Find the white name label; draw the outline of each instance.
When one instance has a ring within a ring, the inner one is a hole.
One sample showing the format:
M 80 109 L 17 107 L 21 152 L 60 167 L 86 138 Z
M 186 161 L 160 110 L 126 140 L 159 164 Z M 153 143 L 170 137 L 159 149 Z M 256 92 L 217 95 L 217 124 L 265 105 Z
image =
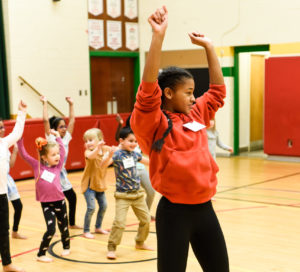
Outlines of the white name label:
M 46 170 L 44 170 L 41 176 L 41 178 L 50 183 L 52 183 L 55 177 L 55 174 L 52 173 Z
M 135 166 L 135 163 L 133 158 L 131 156 L 130 158 L 124 159 L 123 160 L 123 164 L 125 169 L 130 168 Z
M 182 126 L 185 127 L 195 132 L 196 132 L 206 127 L 206 126 L 195 121 L 189 123 L 187 123 Z

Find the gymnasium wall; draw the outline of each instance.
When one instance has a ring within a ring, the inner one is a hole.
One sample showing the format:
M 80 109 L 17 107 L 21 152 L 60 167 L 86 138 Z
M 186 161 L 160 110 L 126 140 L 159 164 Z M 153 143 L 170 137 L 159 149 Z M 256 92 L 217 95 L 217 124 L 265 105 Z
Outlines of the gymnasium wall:
M 15 114 L 20 96 L 29 102 L 29 114 L 34 117 L 41 117 L 41 106 L 36 96 L 32 95 L 27 87 L 21 87 L 17 78 L 20 74 L 37 89 L 47 95 L 52 102 L 67 115 L 68 109 L 67 105 L 62 97 L 71 95 L 75 101 L 75 111 L 77 116 L 90 114 L 90 87 L 87 25 L 87 1 L 77 0 L 62 0 L 58 2 L 34 0 L 17 0 L 13 1 L 3 0 L 10 93 L 11 113 Z M 157 0 L 147 1 L 139 0 L 140 54 L 140 68 L 142 73 L 151 38 L 151 30 L 147 20 L 148 16 L 157 8 L 165 4 L 169 11 L 169 24 L 163 47 L 163 59 L 162 66 L 172 64 L 190 68 L 207 67 L 202 49 L 191 44 L 187 35 L 189 31 L 198 30 L 204 33 L 214 41 L 221 64 L 225 71 L 230 71 L 234 65 L 234 46 L 247 45 L 270 44 L 270 55 L 295 54 L 300 54 L 300 47 L 298 29 L 300 22 L 300 1 L 296 0 L 283 1 L 259 0 L 246 1 L 242 0 L 217 0 L 207 1 L 191 0 L 187 1 L 171 0 Z M 224 143 L 233 145 L 233 73 L 224 72 L 227 89 L 227 96 L 224 107 L 217 113 L 217 127 Z M 87 95 L 79 96 L 79 90 L 87 90 Z M 240 114 L 244 114 L 241 106 Z
M 3 0 L 4 15 L 9 82 L 11 114 L 16 114 L 17 105 L 20 98 L 24 99 L 28 104 L 28 113 L 33 117 L 40 117 L 42 109 L 38 96 L 31 92 L 29 88 L 24 86 L 20 86 L 20 81 L 17 76 L 21 76 L 42 94 L 46 95 L 49 100 L 66 115 L 68 114 L 68 105 L 64 99 L 65 96 L 71 96 L 74 100 L 76 105 L 82 105 L 76 108 L 76 115 L 85 115 L 90 114 L 90 98 L 89 61 L 87 26 L 87 1 L 75 0 L 64 0 L 57 2 L 50 0 L 43 1 L 39 0 Z M 83 95 L 79 96 L 79 90 L 82 90 Z M 88 95 L 84 95 L 86 89 Z

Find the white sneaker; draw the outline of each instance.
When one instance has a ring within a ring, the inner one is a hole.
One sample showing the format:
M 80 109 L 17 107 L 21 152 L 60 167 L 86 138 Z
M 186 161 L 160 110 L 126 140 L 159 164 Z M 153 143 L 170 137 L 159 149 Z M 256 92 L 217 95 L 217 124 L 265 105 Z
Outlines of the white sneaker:
M 36 260 L 40 262 L 48 263 L 53 262 L 53 259 L 49 257 L 45 256 L 47 255 L 43 255 L 41 256 L 37 256 Z

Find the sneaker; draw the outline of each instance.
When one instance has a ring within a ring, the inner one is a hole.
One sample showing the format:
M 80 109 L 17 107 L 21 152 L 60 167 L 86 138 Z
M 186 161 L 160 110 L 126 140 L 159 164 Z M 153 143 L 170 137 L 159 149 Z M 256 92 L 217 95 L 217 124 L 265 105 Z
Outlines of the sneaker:
M 87 232 L 83 234 L 83 238 L 84 237 L 88 239 L 94 239 L 94 235 L 89 232 Z
M 107 255 L 107 259 L 115 260 L 116 258 L 116 256 L 115 251 L 108 251 Z
M 65 249 L 61 252 L 61 256 L 66 256 L 70 254 L 70 249 Z
M 49 257 L 45 256 L 47 255 L 43 255 L 41 256 L 37 256 L 36 260 L 40 262 L 49 263 L 53 261 L 53 259 Z

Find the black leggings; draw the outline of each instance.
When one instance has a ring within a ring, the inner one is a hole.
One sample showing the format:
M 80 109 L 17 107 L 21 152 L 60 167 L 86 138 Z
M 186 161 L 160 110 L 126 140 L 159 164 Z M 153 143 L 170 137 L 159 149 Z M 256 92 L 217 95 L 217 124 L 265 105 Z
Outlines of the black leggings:
M 157 264 L 159 272 L 183 272 L 186 268 L 189 245 L 191 243 L 193 251 L 204 272 L 229 272 L 229 267 L 228 256 L 224 237 L 217 218 L 210 201 L 202 204 L 189 205 L 187 204 L 176 204 L 172 203 L 163 196 L 158 205 L 156 215 L 157 246 L 158 248 L 158 262 Z
M 5 194 L 1 194 L 0 197 L 0 252 L 3 266 L 8 265 L 11 263 L 10 247 L 9 240 L 9 215 L 8 202 L 7 195 Z
M 73 188 L 72 188 L 68 190 L 63 192 L 69 203 L 68 202 L 69 210 L 69 222 L 70 226 L 74 226 L 75 224 L 75 219 L 76 205 L 77 199 L 75 191 L 74 192 Z
M 22 210 L 23 206 L 21 200 L 19 199 L 18 199 L 11 201 L 11 202 L 14 208 L 14 216 L 13 231 L 16 232 L 18 231 L 18 227 L 20 222 Z
M 45 220 L 47 226 L 47 230 L 44 235 L 39 249 L 38 256 L 42 256 L 45 255 L 48 248 L 51 240 L 55 233 L 56 227 L 56 217 L 58 222 L 58 226 L 61 233 L 61 238 L 64 249 L 70 249 L 70 240 L 68 226 L 68 221 L 66 208 L 65 199 L 60 201 L 50 202 L 42 202 L 41 204 Z

